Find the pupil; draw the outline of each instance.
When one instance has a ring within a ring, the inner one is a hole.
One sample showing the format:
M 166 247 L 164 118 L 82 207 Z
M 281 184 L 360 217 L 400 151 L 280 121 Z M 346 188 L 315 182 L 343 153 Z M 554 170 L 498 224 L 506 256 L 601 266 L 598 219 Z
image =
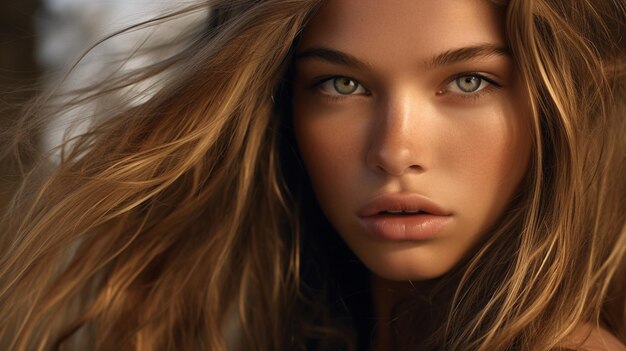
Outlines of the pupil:
M 473 76 L 469 76 L 465 77 L 459 78 L 457 80 L 457 85 L 462 91 L 467 92 L 471 92 L 475 91 L 479 88 L 482 81 L 479 77 Z

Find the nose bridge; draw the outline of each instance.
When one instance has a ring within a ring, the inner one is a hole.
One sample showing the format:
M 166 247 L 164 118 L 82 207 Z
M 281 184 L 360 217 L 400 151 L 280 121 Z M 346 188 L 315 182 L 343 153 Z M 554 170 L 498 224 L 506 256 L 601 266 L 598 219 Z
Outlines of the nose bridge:
M 391 92 L 381 101 L 377 110 L 376 122 L 371 134 L 371 140 L 368 151 L 367 162 L 369 167 L 378 172 L 382 172 L 392 175 L 401 175 L 407 172 L 424 171 L 426 166 L 424 145 L 420 135 L 420 126 L 423 122 L 421 114 L 425 113 L 421 106 L 419 96 L 407 89 Z

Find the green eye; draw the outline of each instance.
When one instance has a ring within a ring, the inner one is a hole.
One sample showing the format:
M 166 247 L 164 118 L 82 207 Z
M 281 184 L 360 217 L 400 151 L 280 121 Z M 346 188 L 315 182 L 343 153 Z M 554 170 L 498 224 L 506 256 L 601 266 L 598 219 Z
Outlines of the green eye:
M 343 77 L 337 77 L 332 80 L 333 82 L 334 89 L 339 93 L 343 95 L 346 95 L 354 93 L 358 88 L 359 86 L 360 85 L 353 80 L 349 78 Z
M 473 96 L 478 94 L 486 88 L 490 88 L 492 86 L 496 88 L 502 87 L 502 85 L 493 79 L 486 76 L 480 73 L 462 73 L 451 77 L 446 85 L 438 94 L 446 92 L 449 93 L 462 96 Z
M 351 78 L 343 76 L 334 76 L 336 77 L 331 77 L 317 84 L 317 88 L 323 93 L 327 95 L 336 96 L 366 95 L 370 93 L 357 81 Z
M 456 85 L 460 90 L 464 92 L 469 93 L 477 91 L 480 87 L 482 83 L 482 79 L 480 77 L 473 75 L 469 75 L 467 76 L 460 77 L 455 80 Z

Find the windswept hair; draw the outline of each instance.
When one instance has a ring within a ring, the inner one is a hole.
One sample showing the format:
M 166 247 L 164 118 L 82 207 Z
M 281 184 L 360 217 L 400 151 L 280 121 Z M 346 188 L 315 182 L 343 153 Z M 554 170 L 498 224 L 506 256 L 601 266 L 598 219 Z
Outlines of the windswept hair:
M 354 319 L 336 315 L 328 303 L 339 298 L 331 290 L 311 293 L 317 285 L 302 273 L 309 258 L 303 240 L 312 240 L 306 218 L 311 199 L 304 195 L 309 185 L 301 167 L 291 133 L 289 87 L 291 58 L 297 38 L 323 1 L 317 0 L 212 0 L 139 25 L 148 27 L 210 6 L 210 16 L 200 29 L 191 32 L 181 50 L 154 64 L 78 91 L 60 110 L 105 100 L 129 87 L 158 78 L 160 89 L 142 103 L 105 107 L 87 131 L 62 144 L 60 163 L 19 161 L 33 152 L 22 136 L 39 131 L 58 111 L 51 108 L 52 98 L 40 98 L 2 138 L 4 158 L 14 157 L 24 169 L 24 180 L 0 222 L 0 346 L 12 350 L 260 350 L 357 349 Z M 563 346 L 563 342 L 581 323 L 602 326 L 626 343 L 626 122 L 625 89 L 626 5 L 623 0 L 513 0 L 500 3 L 506 7 L 506 35 L 533 110 L 533 158 L 521 189 L 498 224 L 474 252 L 442 280 L 442 286 L 454 282 L 452 297 L 440 326 L 420 349 L 493 351 L 498 350 L 551 350 Z M 323 281 L 329 274 L 321 269 L 315 276 Z

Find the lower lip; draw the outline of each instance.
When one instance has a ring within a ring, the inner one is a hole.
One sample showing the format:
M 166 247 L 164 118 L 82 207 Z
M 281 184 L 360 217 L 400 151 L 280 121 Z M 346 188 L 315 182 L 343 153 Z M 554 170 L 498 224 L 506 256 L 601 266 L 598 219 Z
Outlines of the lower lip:
M 366 217 L 361 217 L 361 222 L 376 238 L 387 240 L 425 240 L 437 237 L 447 223 L 451 220 L 452 216 L 441 216 L 429 214 L 419 214 L 415 215 L 377 215 Z

